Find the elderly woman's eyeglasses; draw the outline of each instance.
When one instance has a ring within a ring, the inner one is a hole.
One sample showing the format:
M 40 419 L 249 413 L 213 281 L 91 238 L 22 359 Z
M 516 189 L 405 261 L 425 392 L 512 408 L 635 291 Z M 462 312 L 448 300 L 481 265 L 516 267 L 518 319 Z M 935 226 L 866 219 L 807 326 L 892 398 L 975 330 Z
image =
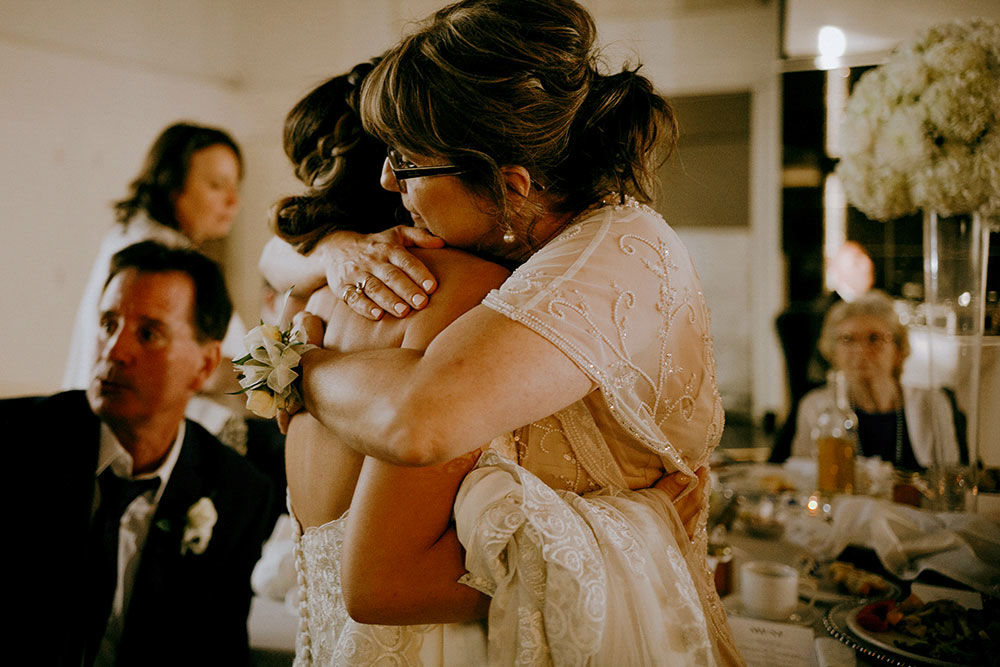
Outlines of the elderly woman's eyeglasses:
M 839 345 L 845 347 L 851 347 L 857 345 L 863 345 L 870 348 L 880 348 L 885 345 L 890 343 L 894 340 L 892 335 L 876 332 L 870 332 L 866 334 L 845 334 L 839 335 L 835 338 L 835 342 Z
M 387 147 L 387 154 L 389 165 L 395 179 L 401 190 L 405 192 L 404 182 L 406 179 L 430 176 L 453 175 L 466 171 L 465 167 L 453 164 L 446 165 L 418 166 L 406 159 L 394 147 Z

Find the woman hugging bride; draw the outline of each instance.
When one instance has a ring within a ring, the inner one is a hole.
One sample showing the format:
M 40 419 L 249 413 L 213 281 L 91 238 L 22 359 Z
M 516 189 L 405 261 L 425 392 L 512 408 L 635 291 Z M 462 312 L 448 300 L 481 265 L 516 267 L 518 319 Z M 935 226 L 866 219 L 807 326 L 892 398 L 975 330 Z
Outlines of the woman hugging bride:
M 707 497 L 704 468 L 721 435 L 723 418 L 714 375 L 708 313 L 694 266 L 676 233 L 648 206 L 652 170 L 676 142 L 676 123 L 669 105 L 635 69 L 609 74 L 598 71 L 593 19 L 571 0 L 469 0 L 446 7 L 376 62 L 321 86 L 293 110 L 286 125 L 286 150 L 312 191 L 278 206 L 276 230 L 306 254 L 291 258 L 273 242 L 261 263 L 272 283 L 318 287 L 298 323 L 323 347 L 302 356 L 302 389 L 307 411 L 293 415 L 288 426 L 287 462 L 290 506 L 302 531 L 296 559 L 304 592 L 297 664 L 657 664 L 741 664 L 705 565 Z M 357 126 L 359 112 L 367 132 L 389 147 L 380 174 L 383 189 L 398 194 L 415 227 L 379 231 L 390 219 L 373 190 L 340 182 L 376 141 Z M 419 287 L 433 277 L 439 285 L 430 303 Z

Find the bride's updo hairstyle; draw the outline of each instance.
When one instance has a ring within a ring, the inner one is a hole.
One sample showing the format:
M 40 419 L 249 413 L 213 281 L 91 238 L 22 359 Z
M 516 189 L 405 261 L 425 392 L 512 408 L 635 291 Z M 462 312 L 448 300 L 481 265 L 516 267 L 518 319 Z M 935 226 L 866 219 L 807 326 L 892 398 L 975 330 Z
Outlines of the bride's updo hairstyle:
M 459 176 L 469 187 L 497 203 L 500 222 L 512 222 L 501 166 L 523 166 L 537 185 L 549 193 L 553 212 L 579 212 L 612 189 L 649 202 L 654 171 L 676 145 L 677 121 L 668 102 L 655 92 L 649 80 L 628 67 L 614 74 L 601 73 L 595 45 L 596 26 L 588 11 L 572 0 L 462 0 L 435 13 L 426 24 L 387 53 L 367 78 L 362 93 L 362 114 L 366 129 L 399 150 L 468 166 Z
M 386 152 L 385 144 L 363 130 L 358 106 L 362 81 L 379 59 L 355 66 L 349 73 L 332 78 L 318 86 L 292 108 L 286 117 L 283 140 L 284 150 L 295 169 L 296 177 L 310 188 L 305 194 L 287 197 L 276 204 L 273 211 L 272 226 L 275 233 L 302 253 L 310 252 L 318 241 L 333 231 L 348 230 L 366 233 L 377 232 L 396 224 L 393 213 L 399 209 L 399 196 L 381 189 L 379 177 Z

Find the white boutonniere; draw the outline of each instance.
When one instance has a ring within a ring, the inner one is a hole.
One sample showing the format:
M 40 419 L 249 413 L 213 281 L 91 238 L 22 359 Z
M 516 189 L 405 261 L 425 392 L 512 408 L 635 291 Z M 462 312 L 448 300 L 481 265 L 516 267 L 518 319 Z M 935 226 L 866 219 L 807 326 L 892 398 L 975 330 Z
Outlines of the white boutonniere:
M 207 497 L 202 497 L 189 508 L 187 512 L 185 528 L 181 542 L 181 554 L 184 555 L 190 552 L 196 555 L 202 554 L 206 549 L 211 538 L 214 526 L 217 522 L 218 516 L 216 509 L 211 499 Z
M 299 387 L 294 383 L 300 374 L 295 370 L 299 365 L 302 354 L 317 347 L 305 342 L 304 335 L 297 329 L 281 329 L 277 326 L 262 323 L 248 332 L 243 339 L 247 352 L 244 356 L 233 359 L 234 368 L 238 374 L 242 393 L 247 394 L 247 408 L 255 414 L 264 418 L 273 418 L 281 408 L 293 413 L 303 402 Z M 291 290 L 283 296 L 286 304 Z M 280 313 L 286 310 L 283 304 Z

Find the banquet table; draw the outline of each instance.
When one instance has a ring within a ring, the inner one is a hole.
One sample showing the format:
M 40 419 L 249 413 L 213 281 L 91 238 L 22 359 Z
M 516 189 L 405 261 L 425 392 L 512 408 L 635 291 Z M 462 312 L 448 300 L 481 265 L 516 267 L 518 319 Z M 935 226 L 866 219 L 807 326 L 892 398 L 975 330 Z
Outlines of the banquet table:
M 735 632 L 742 619 L 754 622 L 754 630 L 767 625 L 739 613 L 739 566 L 751 560 L 766 560 L 798 566 L 804 558 L 825 548 L 831 560 L 835 555 L 882 576 L 898 587 L 900 596 L 909 592 L 911 581 L 968 589 L 961 581 L 994 582 L 993 596 L 1000 590 L 1000 522 L 975 516 L 951 515 L 942 520 L 932 513 L 894 505 L 883 500 L 861 496 L 845 498 L 831 508 L 831 513 L 804 519 L 802 497 L 795 489 L 806 488 L 813 472 L 765 464 L 750 464 L 730 468 L 727 476 L 713 484 L 713 499 L 719 499 L 719 491 L 771 501 L 778 507 L 777 513 L 790 512 L 780 535 L 749 531 L 744 517 L 731 522 L 732 528 L 724 538 L 732 550 L 733 593 L 724 599 Z M 281 518 L 254 574 L 255 597 L 249 624 L 254 666 L 265 667 L 291 664 L 298 621 L 294 608 L 285 600 L 296 599 L 291 532 L 288 517 Z M 867 666 L 891 664 L 857 650 L 851 663 L 815 662 L 815 639 L 826 639 L 826 649 L 841 649 L 824 624 L 824 614 L 835 605 L 817 601 L 815 615 L 803 619 L 804 625 L 784 623 L 763 628 L 794 628 L 790 635 L 806 627 L 810 633 L 807 644 L 797 646 L 795 657 L 783 664 L 776 659 L 774 641 L 764 647 L 767 660 L 754 664 L 832 667 L 848 664 Z M 907 571 L 902 557 L 906 552 L 907 540 L 923 549 L 922 571 Z M 787 485 L 772 494 L 760 494 L 761 483 L 766 485 L 777 470 L 785 474 Z M 918 530 L 910 531 L 916 535 L 892 541 L 890 527 L 904 525 L 908 519 Z M 969 553 L 952 533 L 974 536 L 978 526 L 977 553 Z M 907 577 L 899 577 L 882 565 L 883 556 Z M 842 508 L 845 519 L 837 520 L 833 513 Z M 940 552 L 931 554 L 935 539 Z M 927 527 L 937 527 L 937 534 Z
M 995 596 L 1000 588 L 1000 521 L 974 515 L 945 515 L 899 506 L 884 499 L 853 496 L 839 499 L 827 514 L 810 518 L 801 498 L 789 501 L 796 491 L 785 489 L 773 494 L 759 492 L 759 480 L 773 476 L 778 467 L 756 464 L 737 469 L 721 486 L 730 496 L 744 494 L 752 498 L 742 509 L 724 538 L 732 552 L 733 592 L 724 599 L 737 642 L 751 667 L 758 664 L 774 667 L 799 664 L 806 666 L 920 664 L 845 632 L 837 639 L 856 648 L 852 661 L 829 661 L 830 656 L 846 649 L 825 645 L 822 658 L 816 656 L 815 639 L 833 637 L 823 619 L 837 602 L 815 602 L 815 610 L 800 607 L 800 622 L 769 625 L 743 613 L 740 597 L 740 566 L 754 559 L 788 564 L 800 570 L 805 559 L 832 560 L 834 556 L 880 575 L 892 584 L 900 600 L 909 594 L 912 583 L 942 587 L 928 590 L 947 596 L 978 595 L 973 589 Z M 799 659 L 791 657 L 791 647 L 781 656 L 780 645 L 763 643 L 760 637 L 768 628 L 791 628 L 800 641 L 802 626 L 811 630 L 815 645 L 808 652 L 798 643 Z M 761 531 L 760 524 L 748 520 L 747 507 L 770 503 L 783 510 L 781 531 Z M 792 472 L 788 488 L 806 484 Z M 843 614 L 834 629 L 843 629 Z M 837 521 L 838 509 L 844 515 Z
M 797 567 L 803 558 L 809 555 L 808 551 L 797 545 L 782 539 L 768 539 L 751 536 L 740 530 L 729 535 L 729 542 L 733 549 L 732 568 L 737 574 L 741 565 L 752 560 L 763 560 L 783 563 Z M 804 625 L 812 630 L 813 638 L 832 637 L 824 625 L 824 615 L 833 605 L 822 603 L 815 603 L 815 610 L 811 617 L 811 622 Z M 730 612 L 730 622 L 735 624 L 733 609 L 738 609 L 740 592 L 738 573 L 734 578 L 735 587 L 732 593 L 724 599 L 724 604 Z M 873 665 L 885 665 L 886 663 L 855 651 L 855 664 L 863 666 Z M 814 645 L 809 647 L 809 654 L 803 657 L 802 666 L 807 667 L 811 665 L 817 665 Z

